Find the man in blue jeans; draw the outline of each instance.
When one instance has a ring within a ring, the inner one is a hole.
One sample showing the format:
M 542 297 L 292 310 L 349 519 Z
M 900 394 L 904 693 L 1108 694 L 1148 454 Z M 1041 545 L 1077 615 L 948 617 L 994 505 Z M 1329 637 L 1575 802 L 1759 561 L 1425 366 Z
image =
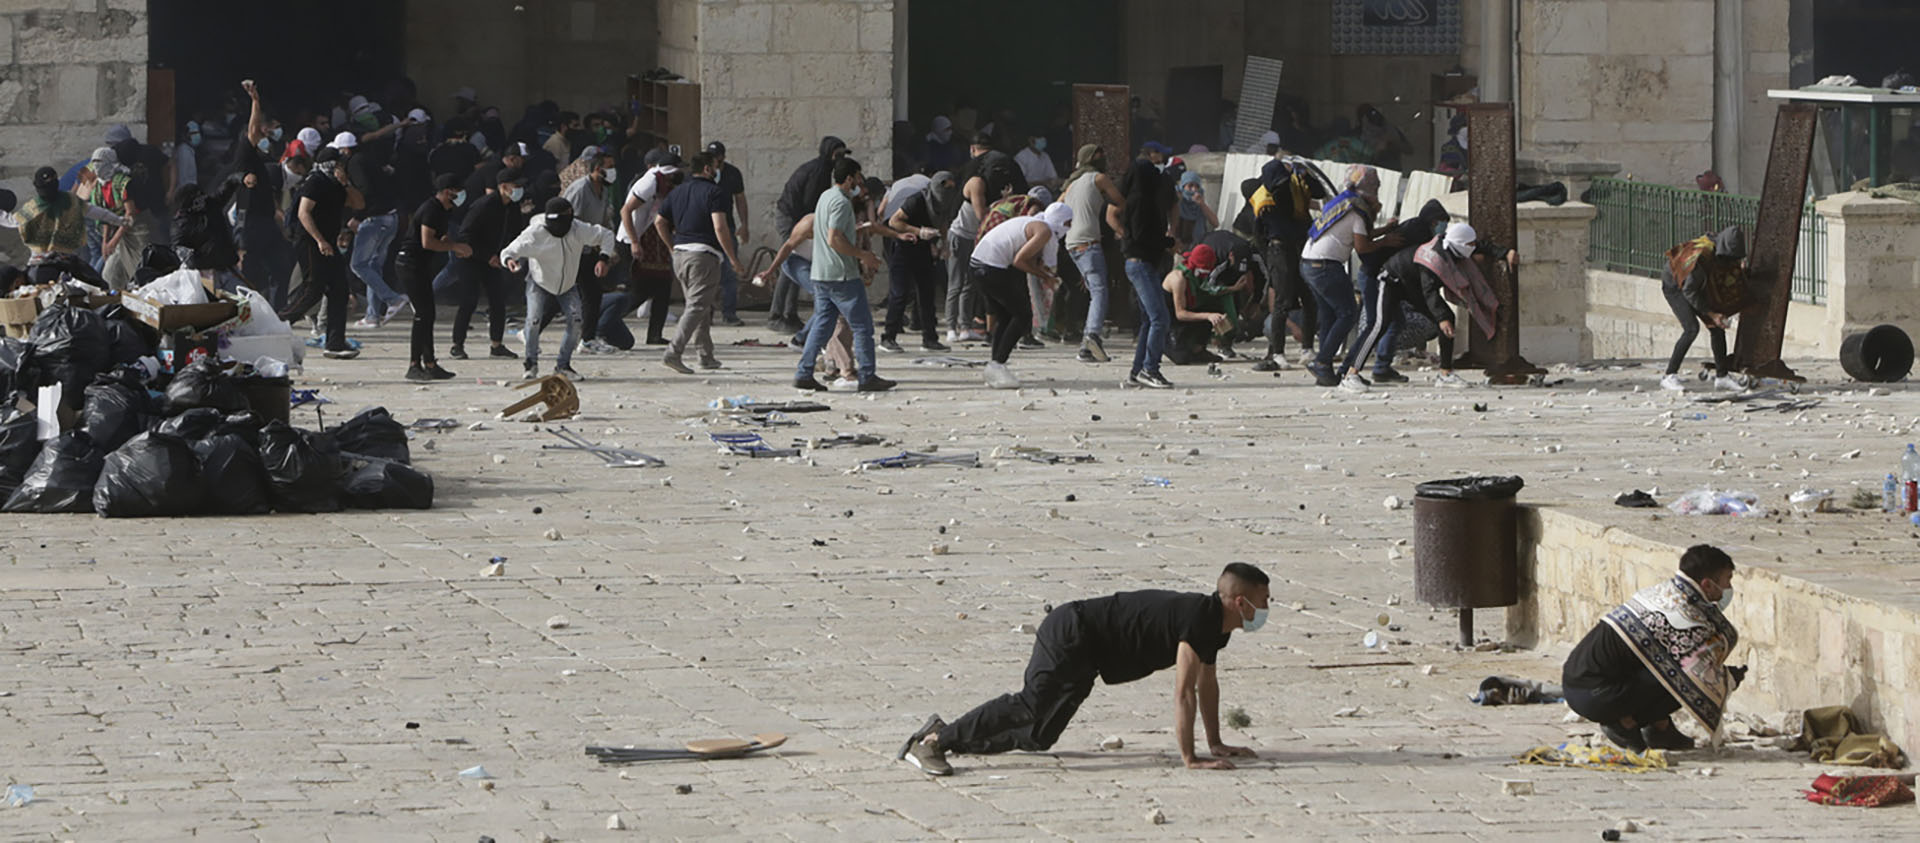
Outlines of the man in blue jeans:
M 347 164 L 350 184 L 361 193 L 365 206 L 356 212 L 358 222 L 349 264 L 352 271 L 367 287 L 365 318 L 354 327 L 365 329 L 377 327 L 394 317 L 407 298 L 388 283 L 383 271 L 389 249 L 397 233 L 397 181 L 391 161 L 391 144 L 372 143 L 358 148 Z
M 1356 291 L 1347 261 L 1356 251 L 1362 255 L 1400 245 L 1400 236 L 1390 229 L 1376 231 L 1372 229 L 1373 215 L 1379 207 L 1377 200 L 1379 178 L 1375 168 L 1363 165 L 1350 169 L 1347 188 L 1323 206 L 1310 231 L 1300 262 L 1301 276 L 1313 294 L 1320 318 L 1316 361 L 1308 365 L 1319 386 L 1340 386 L 1348 392 L 1365 392 L 1369 385 L 1355 373 L 1349 373 L 1350 383 L 1344 383 L 1334 370 L 1334 355 L 1344 345 L 1358 318 Z
M 832 173 L 833 185 L 821 195 L 815 208 L 811 275 L 817 298 L 793 384 L 797 389 L 827 391 L 814 377 L 814 362 L 832 335 L 838 319 L 844 314 L 853 332 L 859 392 L 876 392 L 891 389 L 896 382 L 877 376 L 872 312 L 866 293 L 864 276 L 878 271 L 880 260 L 874 253 L 857 245 L 854 199 L 860 195 L 865 181 L 859 164 L 848 155 L 834 161 Z
M 1129 375 L 1122 386 L 1164 389 L 1173 387 L 1160 373 L 1160 363 L 1168 343 L 1172 316 L 1161 291 L 1160 282 L 1165 275 L 1173 240 L 1169 232 L 1169 218 L 1176 196 L 1163 170 L 1171 150 L 1166 145 L 1149 141 L 1123 178 L 1119 188 L 1125 202 L 1121 213 L 1124 226 L 1123 249 L 1126 257 L 1125 270 L 1145 323 L 1137 328 L 1136 352 Z

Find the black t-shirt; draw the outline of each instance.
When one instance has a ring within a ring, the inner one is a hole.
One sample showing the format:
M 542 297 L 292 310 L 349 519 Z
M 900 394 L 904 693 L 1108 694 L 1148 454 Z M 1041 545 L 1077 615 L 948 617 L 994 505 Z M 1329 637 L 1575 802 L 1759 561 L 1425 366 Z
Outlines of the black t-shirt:
M 744 177 L 740 170 L 730 163 L 726 163 L 722 168 L 716 180 L 718 185 L 722 188 L 727 198 L 727 205 L 726 216 L 730 228 L 737 233 L 738 229 L 738 221 L 735 216 L 735 197 L 745 193 Z
M 1252 269 L 1251 259 L 1252 253 L 1250 244 L 1242 238 L 1228 231 L 1217 229 L 1202 237 L 1201 244 L 1209 246 L 1215 253 L 1219 262 L 1227 268 L 1218 275 L 1219 284 L 1230 285 Z
M 273 216 L 277 203 L 276 189 L 271 176 L 273 168 L 269 159 L 254 146 L 241 137 L 235 141 L 236 157 L 235 173 L 256 175 L 256 184 L 253 188 L 242 187 L 238 205 L 248 213 L 248 226 L 264 224 L 269 226 L 273 225 Z
M 302 200 L 312 199 L 315 205 L 312 214 L 314 224 L 330 244 L 337 239 L 343 221 L 347 194 L 345 186 L 332 177 L 316 172 L 302 183 L 299 194 Z M 302 235 L 306 235 L 306 227 L 302 224 L 298 230 Z
M 1572 650 L 1563 668 L 1563 686 L 1588 690 L 1622 683 L 1647 669 L 1623 638 L 1604 622 L 1599 622 Z
M 389 213 L 397 209 L 397 181 L 389 165 L 389 155 L 362 148 L 347 162 L 350 183 L 362 193 L 365 207 L 356 214 L 363 218 Z
M 420 254 L 426 253 L 421 232 L 422 227 L 432 230 L 437 236 L 445 237 L 451 225 L 451 210 L 441 205 L 437 198 L 429 198 L 415 210 L 405 232 L 401 233 L 401 252 Z
M 1147 158 L 1136 159 L 1119 186 L 1126 202 L 1123 213 L 1128 235 L 1123 245 L 1125 257 L 1155 261 L 1165 256 L 1173 241 L 1166 233 L 1171 196 L 1165 175 Z
M 903 213 L 908 224 L 917 227 L 936 228 L 931 205 L 927 192 L 923 190 L 907 197 L 900 205 L 899 212 Z M 931 252 L 933 245 L 932 241 L 926 241 L 910 243 L 905 241 L 888 241 L 892 247 L 898 249 L 920 249 Z
M 669 193 L 663 207 L 673 230 L 673 245 L 703 244 L 719 250 L 720 244 L 710 216 L 714 213 L 723 213 L 732 206 L 731 196 L 712 179 L 694 177 L 689 179 Z
M 1098 650 L 1099 671 L 1106 684 L 1118 684 L 1136 680 L 1176 664 L 1179 643 L 1184 641 L 1192 647 L 1203 664 L 1213 665 L 1218 650 L 1227 645 L 1231 633 L 1222 633 L 1223 609 L 1217 594 L 1186 593 L 1163 590 L 1143 590 L 1078 601 L 1082 630 Z
M 511 225 L 518 215 L 509 201 L 496 190 L 473 203 L 458 228 L 458 239 L 474 248 L 473 259 L 484 262 L 504 248 L 513 236 L 520 232 Z

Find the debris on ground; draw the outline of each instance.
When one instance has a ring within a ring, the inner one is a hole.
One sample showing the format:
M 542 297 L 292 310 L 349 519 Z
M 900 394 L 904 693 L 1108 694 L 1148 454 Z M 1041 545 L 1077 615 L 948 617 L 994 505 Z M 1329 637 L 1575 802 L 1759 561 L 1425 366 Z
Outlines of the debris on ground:
M 542 444 L 542 450 L 569 450 L 586 452 L 600 458 L 605 467 L 614 468 L 639 467 L 659 467 L 667 465 L 664 460 L 629 449 L 596 444 L 564 426 L 547 427 L 547 431 L 561 440 L 563 444 Z
M 1738 491 L 1717 491 L 1711 488 L 1702 488 L 1684 494 L 1667 507 L 1672 511 L 1682 515 L 1719 515 L 1726 514 L 1752 517 L 1766 515 L 1766 509 L 1760 505 L 1758 496 L 1752 492 Z
M 1224 723 L 1232 728 L 1243 729 L 1252 725 L 1252 718 L 1243 708 L 1236 706 L 1229 709 L 1224 716 Z
M 1659 506 L 1658 502 L 1652 495 L 1645 491 L 1636 489 L 1630 492 L 1623 493 L 1616 497 L 1614 501 L 1615 505 L 1628 508 L 1654 508 Z
M 1156 807 L 1149 811 L 1146 816 L 1146 820 L 1153 825 L 1162 825 L 1166 823 L 1167 819 L 1164 813 L 1161 809 Z
M 753 458 L 774 458 L 797 457 L 801 452 L 799 447 L 774 449 L 759 433 L 709 433 L 710 440 L 720 445 L 722 453 Z
M 1120 736 L 1115 735 L 1104 738 L 1100 745 L 1103 750 L 1112 751 L 1116 751 L 1124 748 L 1125 742 Z
M 870 434 L 840 434 L 829 438 L 811 438 L 805 439 L 797 438 L 792 441 L 794 447 L 814 450 L 853 446 L 875 446 L 885 444 L 886 440 L 881 436 Z
M 495 778 L 484 767 L 480 765 L 461 770 L 458 774 L 459 778 L 475 780 L 485 780 Z
M 1072 453 L 1058 452 L 1030 446 L 1013 446 L 1005 449 L 995 448 L 991 455 L 994 459 L 1009 458 L 1019 459 L 1044 464 L 1074 463 L 1095 463 L 1098 459 L 1090 453 Z
M 908 468 L 937 465 L 978 468 L 981 464 L 977 452 L 969 452 L 946 454 L 910 451 L 904 451 L 896 456 L 864 460 L 848 473 L 862 472 L 872 469 L 897 468 Z
M 511 388 L 522 389 L 533 387 L 533 393 L 500 410 L 498 418 L 511 419 L 523 412 L 539 407 L 539 412 L 530 415 L 531 420 L 546 422 L 571 418 L 579 413 L 580 405 L 577 391 L 572 381 L 561 375 L 554 374 L 516 384 Z
M 1480 682 L 1476 692 L 1468 695 L 1468 699 L 1476 704 L 1484 706 L 1554 703 L 1562 702 L 1563 692 L 1560 686 L 1554 684 L 1505 676 L 1489 676 Z

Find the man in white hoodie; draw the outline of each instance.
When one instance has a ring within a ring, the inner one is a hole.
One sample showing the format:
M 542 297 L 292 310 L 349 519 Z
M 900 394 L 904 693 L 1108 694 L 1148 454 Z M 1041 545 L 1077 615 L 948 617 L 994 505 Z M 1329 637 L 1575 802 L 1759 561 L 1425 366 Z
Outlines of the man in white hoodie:
M 614 232 L 600 225 L 575 220 L 573 205 L 562 197 L 548 201 L 545 214 L 536 218 L 499 254 L 509 271 L 519 272 L 523 265 L 527 267 L 527 313 L 524 331 L 526 375 L 531 379 L 538 372 L 539 336 L 545 321 L 557 312 L 564 312 L 564 336 L 554 372 L 578 381 L 579 377 L 569 365 L 578 340 L 581 314 L 580 292 L 575 284 L 586 248 L 597 247 L 599 254 L 593 270 L 595 277 L 605 277 L 617 247 Z

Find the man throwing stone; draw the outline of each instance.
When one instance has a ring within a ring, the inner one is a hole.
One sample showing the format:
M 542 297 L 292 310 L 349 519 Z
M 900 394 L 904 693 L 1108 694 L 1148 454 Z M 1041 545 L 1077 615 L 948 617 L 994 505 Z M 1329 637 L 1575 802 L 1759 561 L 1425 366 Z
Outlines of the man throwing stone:
M 1048 614 L 1039 629 L 1022 690 L 987 701 L 948 725 L 936 714 L 910 736 L 897 755 L 929 775 L 951 775 L 946 753 L 995 754 L 1013 750 L 1044 751 L 1053 746 L 1093 687 L 1096 675 L 1110 685 L 1134 681 L 1175 665 L 1174 708 L 1176 744 L 1188 769 L 1234 769 L 1229 757 L 1255 757 L 1252 749 L 1225 745 L 1219 733 L 1219 690 L 1214 663 L 1217 652 L 1226 646 L 1234 628 L 1255 632 L 1267 621 L 1270 578 L 1252 564 L 1231 563 L 1222 571 L 1213 595 L 1149 589 L 1066 603 Z M 1204 724 L 1211 758 L 1198 758 L 1193 747 L 1193 723 L 1196 707 Z

